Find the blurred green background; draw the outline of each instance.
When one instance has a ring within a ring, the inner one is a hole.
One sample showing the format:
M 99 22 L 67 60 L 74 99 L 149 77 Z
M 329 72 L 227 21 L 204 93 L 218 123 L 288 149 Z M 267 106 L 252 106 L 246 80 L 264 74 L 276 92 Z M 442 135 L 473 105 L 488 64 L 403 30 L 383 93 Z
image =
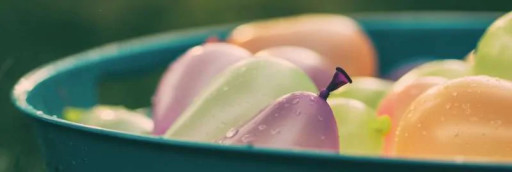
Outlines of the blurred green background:
M 313 1 L 291 0 L 228 0 L 224 1 L 200 0 L 151 1 L 87 0 L 60 1 L 54 0 L 0 0 L 0 171 L 43 171 L 43 165 L 37 147 L 37 140 L 34 139 L 28 119 L 22 115 L 11 105 L 9 95 L 14 83 L 25 73 L 42 64 L 89 48 L 113 41 L 121 40 L 152 33 L 190 27 L 288 15 L 309 12 L 322 12 L 349 13 L 371 11 L 450 10 L 465 11 L 509 11 L 512 6 L 512 1 L 474 0 L 459 1 L 455 0 L 324 0 Z

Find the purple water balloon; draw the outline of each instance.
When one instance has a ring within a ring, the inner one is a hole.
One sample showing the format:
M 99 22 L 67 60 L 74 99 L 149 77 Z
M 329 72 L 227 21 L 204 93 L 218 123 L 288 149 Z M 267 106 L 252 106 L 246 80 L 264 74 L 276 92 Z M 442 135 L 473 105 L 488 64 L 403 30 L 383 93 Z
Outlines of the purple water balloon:
M 309 92 L 295 92 L 285 95 L 274 102 L 243 126 L 231 129 L 219 142 L 223 144 L 230 144 L 241 145 L 248 144 L 256 146 L 277 148 L 294 149 L 321 150 L 319 151 L 339 152 L 339 147 L 338 132 L 335 119 L 333 113 L 326 100 L 330 92 L 352 81 L 342 68 L 337 68 L 336 72 L 327 88 L 321 91 L 319 95 Z
M 200 91 L 219 73 L 229 66 L 244 59 L 248 59 L 252 56 L 250 52 L 238 46 L 226 43 L 205 43 L 207 44 L 197 46 L 190 49 L 175 62 L 171 64 L 161 79 L 156 92 L 153 98 L 153 117 L 154 125 L 153 134 L 158 135 L 163 135 L 181 113 L 186 109 Z
M 332 72 L 333 66 L 330 65 L 326 58 L 323 57 L 319 54 L 312 50 L 305 48 L 297 46 L 277 46 L 262 50 L 256 53 L 255 56 L 270 57 L 274 57 L 283 59 L 288 61 L 294 64 L 299 67 L 312 79 L 315 84 L 319 89 L 324 88 L 329 84 L 330 78 Z

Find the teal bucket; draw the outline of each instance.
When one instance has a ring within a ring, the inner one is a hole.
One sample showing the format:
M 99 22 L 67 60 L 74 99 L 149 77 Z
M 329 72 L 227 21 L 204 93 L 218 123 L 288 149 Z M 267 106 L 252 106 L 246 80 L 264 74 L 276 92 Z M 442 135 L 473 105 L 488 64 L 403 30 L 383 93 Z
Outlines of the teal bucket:
M 281 150 L 244 146 L 230 146 L 165 139 L 156 137 L 134 135 L 120 132 L 89 127 L 60 119 L 62 109 L 67 106 L 90 107 L 98 103 L 125 105 L 132 108 L 150 106 L 150 99 L 160 75 L 168 64 L 187 49 L 202 42 L 211 35 L 225 37 L 236 24 L 166 33 L 110 44 L 71 56 L 38 68 L 21 78 L 14 88 L 12 96 L 14 104 L 30 118 L 35 127 L 48 171 L 88 171 L 221 171 L 367 171 L 501 171 L 512 170 L 512 165 L 504 164 L 430 161 L 390 158 L 352 156 L 318 152 Z M 449 58 L 462 58 L 473 49 L 485 29 L 500 13 L 432 12 L 400 12 L 398 13 L 372 13 L 352 15 L 363 27 L 373 41 L 378 52 L 380 65 L 380 75 L 386 75 L 396 67 L 423 57 L 434 59 Z

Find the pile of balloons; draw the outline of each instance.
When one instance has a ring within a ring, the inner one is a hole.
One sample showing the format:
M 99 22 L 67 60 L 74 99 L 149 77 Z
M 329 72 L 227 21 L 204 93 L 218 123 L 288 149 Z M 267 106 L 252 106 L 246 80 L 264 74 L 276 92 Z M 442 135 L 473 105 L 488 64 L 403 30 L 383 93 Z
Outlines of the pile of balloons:
M 99 106 L 89 110 L 69 108 L 63 113 L 66 119 L 88 125 L 139 134 L 150 134 L 166 138 L 231 145 L 251 145 L 259 147 L 323 151 L 357 155 L 368 155 L 449 160 L 494 161 L 512 161 L 512 114 L 512 66 L 512 12 L 496 20 L 486 31 L 475 50 L 464 60 L 451 59 L 430 61 L 415 67 L 395 81 L 386 80 L 375 77 L 377 60 L 372 43 L 354 20 L 345 16 L 329 14 L 311 14 L 252 22 L 236 27 L 225 41 L 211 39 L 203 44 L 191 48 L 169 66 L 161 79 L 152 101 L 152 121 L 143 112 L 127 110 L 121 107 Z

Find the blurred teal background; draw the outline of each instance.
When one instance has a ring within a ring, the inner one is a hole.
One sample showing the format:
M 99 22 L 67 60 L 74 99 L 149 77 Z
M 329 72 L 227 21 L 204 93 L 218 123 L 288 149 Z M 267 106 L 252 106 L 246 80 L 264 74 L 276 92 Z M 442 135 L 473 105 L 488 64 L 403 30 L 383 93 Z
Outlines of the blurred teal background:
M 323 12 L 348 13 L 374 11 L 447 10 L 468 11 L 509 11 L 512 6 L 512 1 L 474 0 L 459 1 L 455 0 L 322 0 L 315 1 L 287 0 L 276 1 L 268 0 L 227 0 L 223 1 L 201 0 L 150 1 L 90 0 L 59 1 L 53 0 L 0 0 L 0 171 L 43 171 L 43 165 L 37 147 L 37 142 L 34 138 L 27 118 L 22 115 L 11 105 L 9 95 L 13 85 L 23 74 L 44 63 L 105 43 L 168 30 L 207 25 L 295 14 L 309 12 Z

